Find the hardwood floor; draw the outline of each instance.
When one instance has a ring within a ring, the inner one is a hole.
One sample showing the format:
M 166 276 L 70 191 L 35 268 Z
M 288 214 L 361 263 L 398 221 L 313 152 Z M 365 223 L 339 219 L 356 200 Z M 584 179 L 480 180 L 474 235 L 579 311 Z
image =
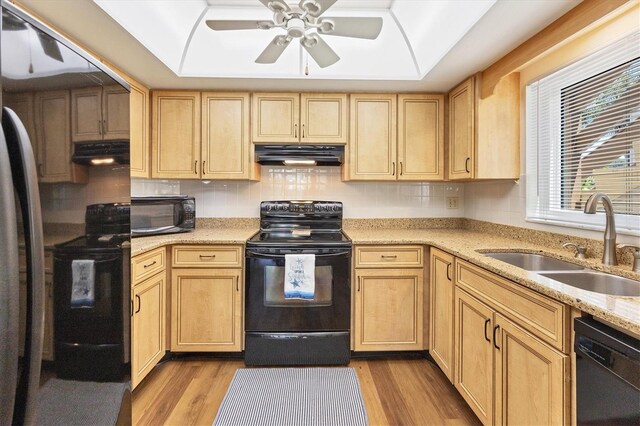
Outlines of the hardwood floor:
M 369 360 L 355 359 L 348 365 L 357 371 L 370 425 L 441 425 L 445 424 L 468 425 L 479 425 L 479 421 L 439 369 L 424 359 L 401 359 Z M 245 367 L 242 360 L 198 359 L 171 360 L 159 366 L 133 391 L 133 425 L 211 425 L 236 370 Z

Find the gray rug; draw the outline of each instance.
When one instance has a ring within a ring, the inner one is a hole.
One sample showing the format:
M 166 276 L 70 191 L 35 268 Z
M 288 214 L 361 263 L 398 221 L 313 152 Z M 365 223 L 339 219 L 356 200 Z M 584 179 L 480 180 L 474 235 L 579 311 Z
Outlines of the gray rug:
M 39 389 L 36 424 L 46 426 L 62 425 L 66 426 L 81 425 L 97 425 L 101 426 L 114 425 L 117 419 L 124 393 L 128 390 L 128 383 L 102 383 L 62 380 L 52 377 Z
M 233 379 L 214 421 L 215 426 L 261 425 L 314 426 L 329 425 L 334 426 L 364 426 L 368 424 L 367 417 L 356 372 L 353 368 L 258 368 L 254 369 L 239 369 Z

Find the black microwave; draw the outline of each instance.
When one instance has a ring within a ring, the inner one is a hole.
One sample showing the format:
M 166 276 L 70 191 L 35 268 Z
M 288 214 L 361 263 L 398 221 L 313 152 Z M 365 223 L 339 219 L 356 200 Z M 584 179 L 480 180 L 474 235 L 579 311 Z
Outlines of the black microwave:
M 131 236 L 144 236 L 185 232 L 195 229 L 195 197 L 177 195 L 171 196 L 131 197 Z

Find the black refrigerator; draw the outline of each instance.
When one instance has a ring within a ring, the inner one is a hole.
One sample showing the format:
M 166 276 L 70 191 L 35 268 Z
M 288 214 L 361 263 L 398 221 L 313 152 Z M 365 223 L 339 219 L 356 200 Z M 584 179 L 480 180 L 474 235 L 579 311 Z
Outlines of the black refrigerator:
M 0 426 L 12 424 L 63 424 L 68 421 L 83 424 L 103 424 L 106 418 L 113 418 L 113 423 L 126 424 L 131 422 L 127 369 L 129 346 L 128 329 L 123 339 L 126 349 L 117 372 L 105 376 L 119 378 L 111 383 L 94 383 L 79 375 L 79 380 L 62 380 L 56 373 L 55 360 L 43 362 L 42 353 L 48 323 L 45 319 L 47 300 L 59 292 L 56 288 L 66 284 L 55 280 L 45 283 L 45 277 L 57 277 L 49 268 L 45 253 L 51 253 L 51 246 L 45 246 L 51 234 L 60 234 L 60 229 L 73 228 L 76 233 L 84 234 L 84 223 L 50 223 L 55 221 L 64 222 L 65 211 L 79 211 L 87 206 L 74 205 L 79 199 L 66 198 L 65 194 L 83 194 L 113 183 L 110 173 L 117 174 L 121 192 L 126 173 L 126 191 L 128 199 L 128 117 L 126 132 L 120 129 L 115 138 L 109 138 L 109 123 L 96 114 L 91 105 L 109 107 L 112 115 L 128 116 L 129 87 L 126 82 L 86 52 L 15 5 L 2 0 L 2 17 L 0 31 L 0 52 L 2 127 L 0 131 Z M 77 93 L 104 96 L 99 103 L 84 103 L 73 96 Z M 127 305 L 123 315 L 130 316 L 128 281 L 119 296 Z M 118 101 L 108 105 L 107 94 L 119 94 Z M 66 362 L 66 379 L 75 375 Z M 123 263 L 130 264 L 129 252 L 125 251 Z M 82 305 L 87 313 L 93 305 Z M 81 410 L 81 417 L 70 415 Z M 97 369 L 110 368 L 96 364 Z

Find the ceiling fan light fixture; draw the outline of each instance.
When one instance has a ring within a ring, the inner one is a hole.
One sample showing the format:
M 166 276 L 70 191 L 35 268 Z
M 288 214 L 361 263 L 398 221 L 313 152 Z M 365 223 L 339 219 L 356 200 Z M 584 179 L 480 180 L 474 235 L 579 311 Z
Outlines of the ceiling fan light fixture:
M 299 38 L 304 36 L 305 32 L 305 24 L 303 20 L 297 17 L 293 17 L 287 21 L 286 26 L 288 36 L 295 38 Z
M 275 13 L 283 13 L 289 11 L 290 9 L 287 4 L 279 0 L 273 0 L 275 1 L 270 1 L 267 5 L 267 7 Z

